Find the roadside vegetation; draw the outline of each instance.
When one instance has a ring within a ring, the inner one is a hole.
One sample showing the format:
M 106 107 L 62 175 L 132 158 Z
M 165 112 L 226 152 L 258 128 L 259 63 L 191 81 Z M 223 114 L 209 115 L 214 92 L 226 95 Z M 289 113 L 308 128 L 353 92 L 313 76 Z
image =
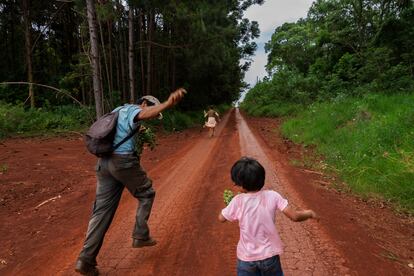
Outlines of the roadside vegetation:
M 96 117 L 94 108 L 90 107 L 82 107 L 70 105 L 52 107 L 36 108 L 26 108 L 22 105 L 13 105 L 0 102 L 0 139 L 15 136 L 20 136 L 53 135 L 75 131 L 83 133 L 92 124 Z M 203 110 L 193 111 L 180 111 L 175 109 L 164 111 L 162 120 L 154 120 L 146 122 L 146 125 L 155 129 L 160 128 L 167 131 L 177 131 L 196 126 L 202 126 L 204 122 Z M 221 114 L 230 109 L 232 105 L 222 104 L 215 107 Z
M 265 46 L 268 56 L 267 70 L 269 75 L 249 90 L 241 108 L 253 116 L 285 117 L 282 127 L 282 134 L 293 141 L 307 146 L 311 145 L 315 147 L 316 153 L 321 155 L 326 163 L 326 168 L 346 182 L 351 190 L 365 196 L 383 199 L 392 202 L 398 208 L 414 213 L 414 50 L 414 5 L 412 1 L 388 1 L 386 6 L 375 0 L 354 1 L 342 0 L 334 1 L 318 0 L 311 6 L 307 17 L 294 23 L 286 23 L 276 29 L 271 39 Z
M 296 114 L 295 118 L 286 121 L 282 126 L 282 134 L 295 142 L 305 145 L 316 145 L 319 153 L 323 155 L 328 166 L 328 170 L 341 177 L 349 186 L 355 192 L 373 197 L 381 197 L 386 200 L 392 201 L 404 209 L 414 211 L 414 95 L 394 95 L 390 96 L 374 94 L 368 94 L 360 98 L 345 98 L 330 102 L 312 104 L 305 110 Z
M 25 109 L 23 105 L 15 105 L 3 103 L 0 102 L 0 139 L 11 136 L 26 136 L 50 134 L 54 134 L 71 131 L 79 131 L 83 129 L 95 118 L 93 109 L 85 107 L 83 108 L 68 105 L 62 106 L 38 108 L 27 108 Z

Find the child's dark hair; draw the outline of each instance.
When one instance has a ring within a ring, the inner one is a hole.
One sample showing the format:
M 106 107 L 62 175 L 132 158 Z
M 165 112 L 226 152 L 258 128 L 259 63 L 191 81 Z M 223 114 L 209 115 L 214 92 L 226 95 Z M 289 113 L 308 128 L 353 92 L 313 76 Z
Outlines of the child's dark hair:
M 256 160 L 252 158 L 248 157 L 243 157 L 233 165 L 231 169 L 231 178 L 235 185 L 243 187 L 246 191 L 258 191 L 262 189 L 264 185 L 265 179 L 265 171 L 263 166 Z

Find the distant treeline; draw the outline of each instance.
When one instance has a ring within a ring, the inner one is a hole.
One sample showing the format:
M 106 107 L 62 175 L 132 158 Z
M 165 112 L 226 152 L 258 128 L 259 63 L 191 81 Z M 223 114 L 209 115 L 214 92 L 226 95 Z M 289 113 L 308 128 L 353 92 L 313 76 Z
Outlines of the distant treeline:
M 410 92 L 414 91 L 414 5 L 412 0 L 319 0 L 314 2 L 308 12 L 307 17 L 294 23 L 286 23 L 276 29 L 271 39 L 265 46 L 268 57 L 268 62 L 266 66 L 269 76 L 252 88 L 247 95 L 244 105 L 250 110 L 279 102 L 306 105 L 316 101 L 327 100 L 345 96 L 359 96 L 369 92 L 393 94 L 406 91 Z M 296 109 L 284 108 L 287 113 Z
M 101 103 L 105 111 L 120 103 L 133 101 L 143 94 L 150 94 L 164 99 L 170 92 L 182 85 L 190 91 L 181 107 L 185 109 L 197 109 L 209 104 L 229 103 L 238 98 L 239 92 L 244 85 L 242 79 L 250 63 L 239 65 L 239 60 L 251 56 L 256 48 L 256 44 L 250 40 L 259 36 L 258 24 L 243 18 L 244 11 L 253 4 L 262 4 L 260 0 L 216 1 L 152 1 L 138 0 L 122 1 L 118 0 L 56 1 L 0 0 L 0 82 L 26 82 L 42 84 L 58 88 L 62 93 L 43 87 L 22 85 L 0 85 L 0 100 L 9 103 L 24 103 L 34 106 L 70 104 L 74 101 L 63 93 L 68 93 L 85 105 L 95 105 L 95 100 L 92 82 L 92 61 L 89 16 L 93 13 L 100 70 L 99 75 Z M 87 6 L 92 7 L 87 14 Z

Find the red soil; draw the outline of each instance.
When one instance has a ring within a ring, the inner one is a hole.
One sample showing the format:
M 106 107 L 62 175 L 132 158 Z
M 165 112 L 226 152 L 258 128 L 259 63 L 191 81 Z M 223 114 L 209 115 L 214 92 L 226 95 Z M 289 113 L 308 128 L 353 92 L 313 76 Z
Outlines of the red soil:
M 150 222 L 151 233 L 159 242 L 156 247 L 140 249 L 131 248 L 131 235 L 137 203 L 135 199 L 125 192 L 112 225 L 108 232 L 98 259 L 98 267 L 103 274 L 140 275 L 235 275 L 236 249 L 238 230 L 237 224 L 217 222 L 217 215 L 224 206 L 222 198 L 223 190 L 232 187 L 229 175 L 230 166 L 242 155 L 253 155 L 267 167 L 267 186 L 281 192 L 293 205 L 315 209 L 322 217 L 320 222 L 293 223 L 278 215 L 277 226 L 286 245 L 286 253 L 281 257 L 285 275 L 406 275 L 414 272 L 407 265 L 413 263 L 414 233 L 412 221 L 398 216 L 386 207 L 381 208 L 344 193 L 336 192 L 321 175 L 290 165 L 289 160 L 304 153 L 301 149 L 281 139 L 277 131 L 278 121 L 271 119 L 247 119 L 249 128 L 237 112 L 232 112 L 220 123 L 215 138 L 209 139 L 205 131 L 194 129 L 168 135 L 161 135 L 158 141 L 159 145 L 154 151 L 146 151 L 142 159 L 144 167 L 153 180 L 157 194 Z M 94 197 L 95 182 L 94 169 L 95 158 L 86 152 L 81 137 L 52 138 L 10 139 L 0 143 L 0 247 L 0 275 L 74 275 L 73 266 L 82 245 Z M 36 207 L 50 198 L 56 198 Z

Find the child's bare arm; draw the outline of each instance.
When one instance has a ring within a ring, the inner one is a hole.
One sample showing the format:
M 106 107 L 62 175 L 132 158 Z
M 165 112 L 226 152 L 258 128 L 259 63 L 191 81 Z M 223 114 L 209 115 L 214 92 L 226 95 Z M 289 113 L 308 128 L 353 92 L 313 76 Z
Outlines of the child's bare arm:
M 296 210 L 288 206 L 282 211 L 289 219 L 290 219 L 293 221 L 298 222 L 306 220 L 310 218 L 318 219 L 317 215 L 316 214 L 313 210 Z
M 225 222 L 228 220 L 220 213 L 218 217 L 218 220 L 221 222 Z

